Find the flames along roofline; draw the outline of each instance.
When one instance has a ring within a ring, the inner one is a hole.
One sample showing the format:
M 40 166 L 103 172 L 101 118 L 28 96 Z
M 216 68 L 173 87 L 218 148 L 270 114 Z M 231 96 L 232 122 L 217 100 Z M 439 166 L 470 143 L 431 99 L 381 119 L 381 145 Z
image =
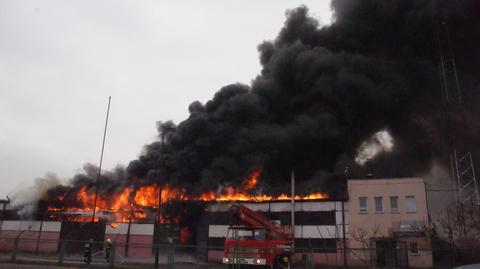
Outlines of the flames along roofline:
M 290 203 L 292 199 L 288 199 L 284 200 L 262 200 L 264 201 L 258 200 L 233 200 L 211 201 L 193 201 L 197 203 L 216 204 L 221 204 L 242 203 Z M 330 198 L 316 199 L 298 199 L 294 201 L 297 202 L 335 202 L 339 201 L 340 202 L 344 202 L 348 201 L 348 197 L 328 197 Z

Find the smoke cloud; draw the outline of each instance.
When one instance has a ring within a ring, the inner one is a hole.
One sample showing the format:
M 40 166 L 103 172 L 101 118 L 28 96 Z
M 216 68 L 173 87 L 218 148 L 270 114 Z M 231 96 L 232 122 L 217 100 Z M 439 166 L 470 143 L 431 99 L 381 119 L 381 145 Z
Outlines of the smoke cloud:
M 379 153 L 386 152 L 390 152 L 393 147 L 393 143 L 392 138 L 389 133 L 385 130 L 376 133 L 369 139 L 361 144 L 357 151 L 357 155 L 355 158 L 356 163 L 360 165 L 364 165 L 368 161 L 376 157 Z
M 20 214 L 25 216 L 29 216 L 36 212 L 37 212 L 38 201 L 42 199 L 48 198 L 46 194 L 48 190 L 57 186 L 62 182 L 53 172 L 49 172 L 44 175 L 46 176 L 36 178 L 31 186 L 19 190 L 13 193 L 12 198 L 12 206 L 20 208 Z
M 148 144 L 143 155 L 129 165 L 129 174 L 142 178 L 152 171 L 165 167 L 165 177 L 182 185 L 208 189 L 226 181 L 237 182 L 257 167 L 262 167 L 265 184 L 276 187 L 289 179 L 290 170 L 295 169 L 299 181 L 315 181 L 333 184 L 348 165 L 353 176 L 362 177 L 367 170 L 387 177 L 397 172 L 399 163 L 403 164 L 401 175 L 414 175 L 428 171 L 434 159 L 443 159 L 450 151 L 449 132 L 453 132 L 457 140 L 465 141 L 476 152 L 480 143 L 473 139 L 472 130 L 479 118 L 474 108 L 478 100 L 478 78 L 473 59 L 478 59 L 480 54 L 474 45 L 479 43 L 480 28 L 472 27 L 480 22 L 475 11 L 479 11 L 479 5 L 472 1 L 449 2 L 441 3 L 449 21 L 452 40 L 457 40 L 455 48 L 464 94 L 470 96 L 461 109 L 448 111 L 442 99 L 438 74 L 438 46 L 435 39 L 434 1 L 403 1 L 399 2 L 338 0 L 331 2 L 335 20 L 331 25 L 322 27 L 310 16 L 307 6 L 287 11 L 285 24 L 274 41 L 266 41 L 258 46 L 262 67 L 261 74 L 249 85 L 232 84 L 222 88 L 207 103 L 194 102 L 189 106 L 190 117 L 176 126 L 170 123 L 159 124 L 159 132 L 166 140 L 163 150 L 159 143 Z M 386 128 L 395 142 L 395 148 L 389 153 L 387 149 L 361 167 L 355 163 L 356 154 L 372 136 Z M 451 122 L 453 130 L 445 131 L 445 122 Z
M 334 0 L 331 5 L 335 18 L 331 25 L 322 26 L 310 16 L 308 8 L 303 6 L 287 11 L 285 23 L 275 40 L 262 42 L 258 47 L 261 72 L 249 85 L 233 84 L 223 87 L 206 103 L 195 101 L 188 107 L 190 116 L 177 125 L 169 121 L 158 123 L 159 140 L 146 146 L 140 157 L 129 164 L 124 174 L 104 175 L 101 187 L 107 192 L 126 184 L 144 184 L 161 181 L 184 187 L 193 192 L 215 189 L 226 182 L 237 184 L 256 168 L 262 168 L 262 189 L 273 192 L 283 188 L 289 180 L 291 170 L 295 169 L 300 191 L 313 188 L 332 193 L 338 192 L 347 166 L 349 177 L 363 177 L 368 171 L 380 176 L 411 176 L 428 172 L 434 160 L 446 160 L 453 143 L 451 137 L 467 146 L 478 156 L 480 145 L 478 138 L 480 69 L 476 65 L 480 60 L 480 5 L 474 0 L 452 1 L 437 1 L 437 7 L 447 16 L 464 98 L 463 106 L 453 108 L 445 104 L 440 87 L 438 65 L 439 52 L 435 37 L 434 2 L 430 0 L 368 1 Z M 363 145 L 382 130 L 387 130 L 394 144 L 392 150 L 381 150 L 360 165 L 355 160 Z M 72 179 L 72 185 L 91 184 L 93 176 L 89 171 Z M 49 192 L 67 192 L 72 190 L 59 185 Z

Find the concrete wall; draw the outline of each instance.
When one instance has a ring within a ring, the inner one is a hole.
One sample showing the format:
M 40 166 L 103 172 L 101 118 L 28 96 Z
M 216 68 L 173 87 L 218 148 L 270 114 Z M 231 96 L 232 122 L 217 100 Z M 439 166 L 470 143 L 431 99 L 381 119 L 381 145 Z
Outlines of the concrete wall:
M 425 190 L 425 186 L 421 178 L 408 178 L 404 179 L 380 179 L 358 180 L 348 180 L 349 203 L 349 217 L 352 234 L 360 229 L 364 230 L 370 233 L 375 232 L 380 236 L 389 236 L 393 231 L 395 224 L 404 221 L 420 221 L 428 224 L 428 216 Z M 416 204 L 416 213 L 407 213 L 405 207 L 405 197 L 410 195 L 415 196 Z M 377 195 L 383 197 L 384 213 L 379 213 L 375 212 L 374 199 Z M 391 212 L 389 200 L 390 196 L 399 196 L 399 212 Z M 367 197 L 368 201 L 368 213 L 361 213 L 359 206 L 359 197 Z M 359 245 L 355 241 L 352 246 Z
M 58 241 L 60 236 L 61 222 L 42 221 L 5 221 L 1 222 L 0 235 L 1 240 L 0 245 L 0 251 L 11 251 L 13 248 L 15 239 L 19 237 L 18 251 L 31 252 L 37 251 L 41 253 L 53 253 L 57 252 L 58 246 Z
M 311 258 L 312 263 L 316 265 L 337 266 L 342 266 L 343 264 L 343 255 L 339 255 L 339 253 L 319 253 L 303 254 L 297 253 L 295 256 L 295 261 L 298 263 L 307 263 L 309 258 L 310 260 Z M 307 255 L 311 255 L 310 257 Z
M 426 198 L 425 185 L 422 178 L 401 178 L 399 179 L 382 179 L 348 180 L 348 186 L 349 200 L 348 204 L 349 212 L 349 230 L 348 234 L 350 245 L 352 252 L 349 256 L 349 265 L 364 265 L 365 261 L 369 261 L 370 255 L 370 251 L 362 251 L 357 248 L 374 248 L 370 243 L 371 238 L 388 238 L 408 242 L 408 239 L 397 238 L 396 234 L 401 222 L 414 222 L 425 227 L 417 227 L 421 229 L 428 227 L 428 214 Z M 433 263 L 431 254 L 421 253 L 416 257 L 408 256 L 408 260 L 412 267 L 432 267 Z M 416 212 L 411 213 L 406 211 L 405 196 L 415 196 Z M 398 196 L 398 200 L 399 212 L 392 212 L 390 206 L 390 196 Z M 366 213 L 360 212 L 359 197 L 367 197 L 367 201 L 368 210 Z M 374 197 L 383 197 L 383 212 L 376 212 Z M 427 241 L 422 241 L 424 248 L 430 248 L 430 243 Z M 425 240 L 423 237 L 418 240 Z
M 414 237 L 407 237 L 409 238 L 404 238 L 404 241 L 406 241 L 408 246 L 408 243 L 412 242 L 416 242 L 418 244 L 419 254 L 411 254 L 409 250 L 408 254 L 408 262 L 410 267 L 415 268 L 427 268 L 432 267 L 432 260 L 433 260 L 430 241 L 428 238 Z
M 114 228 L 108 225 L 106 226 L 105 237 L 111 239 L 116 245 L 116 252 L 124 256 L 147 257 L 152 256 L 152 249 L 154 230 L 154 224 L 131 224 L 130 228 L 129 245 L 128 250 L 125 245 L 127 241 L 128 227 L 128 223 L 122 223 L 117 226 L 119 227 Z
M 210 262 L 218 262 L 218 263 L 222 262 L 222 260 L 224 252 L 223 250 L 208 250 L 207 255 L 207 260 Z

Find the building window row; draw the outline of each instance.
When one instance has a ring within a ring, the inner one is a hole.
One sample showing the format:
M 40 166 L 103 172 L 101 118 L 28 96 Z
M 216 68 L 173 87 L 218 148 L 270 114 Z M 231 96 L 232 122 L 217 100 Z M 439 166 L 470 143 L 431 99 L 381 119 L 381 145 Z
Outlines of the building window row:
M 411 195 L 405 197 L 405 209 L 407 213 L 415 213 L 416 209 L 415 196 Z M 395 213 L 400 213 L 399 204 L 399 196 L 389 196 L 390 212 Z M 384 213 L 384 196 L 375 196 L 374 201 L 375 213 Z M 359 207 L 360 213 L 368 213 L 368 197 L 359 197 Z

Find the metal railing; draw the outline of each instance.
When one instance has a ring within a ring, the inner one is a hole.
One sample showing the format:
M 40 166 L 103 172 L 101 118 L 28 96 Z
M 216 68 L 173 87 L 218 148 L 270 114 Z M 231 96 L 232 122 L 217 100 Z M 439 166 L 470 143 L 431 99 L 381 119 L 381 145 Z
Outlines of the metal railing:
M 20 238 L 0 238 L 0 262 L 8 263 L 56 264 L 65 266 L 86 265 L 104 268 L 132 268 L 136 267 L 147 268 L 185 269 L 228 268 L 222 261 L 224 250 L 224 246 L 165 244 L 149 244 L 132 242 L 128 244 L 120 241 L 113 241 L 110 246 L 105 242 L 80 241 L 30 238 Z M 418 249 L 418 253 L 400 252 L 391 249 L 351 248 L 346 249 L 326 247 L 296 247 L 293 268 L 303 268 L 307 269 L 331 267 L 341 267 L 345 265 L 343 257 L 347 256 L 347 266 L 351 268 L 366 267 L 372 268 L 390 266 L 400 267 L 407 266 L 413 267 L 428 260 L 433 261 L 434 268 L 451 268 L 459 265 L 480 262 L 480 248 L 458 249 Z M 243 252 L 256 253 L 268 252 L 273 253 L 277 250 L 273 248 L 258 249 L 238 248 L 234 247 L 233 253 L 237 259 Z M 158 249 L 159 255 L 158 263 L 155 263 L 155 254 Z M 230 268 L 237 268 L 235 265 Z

